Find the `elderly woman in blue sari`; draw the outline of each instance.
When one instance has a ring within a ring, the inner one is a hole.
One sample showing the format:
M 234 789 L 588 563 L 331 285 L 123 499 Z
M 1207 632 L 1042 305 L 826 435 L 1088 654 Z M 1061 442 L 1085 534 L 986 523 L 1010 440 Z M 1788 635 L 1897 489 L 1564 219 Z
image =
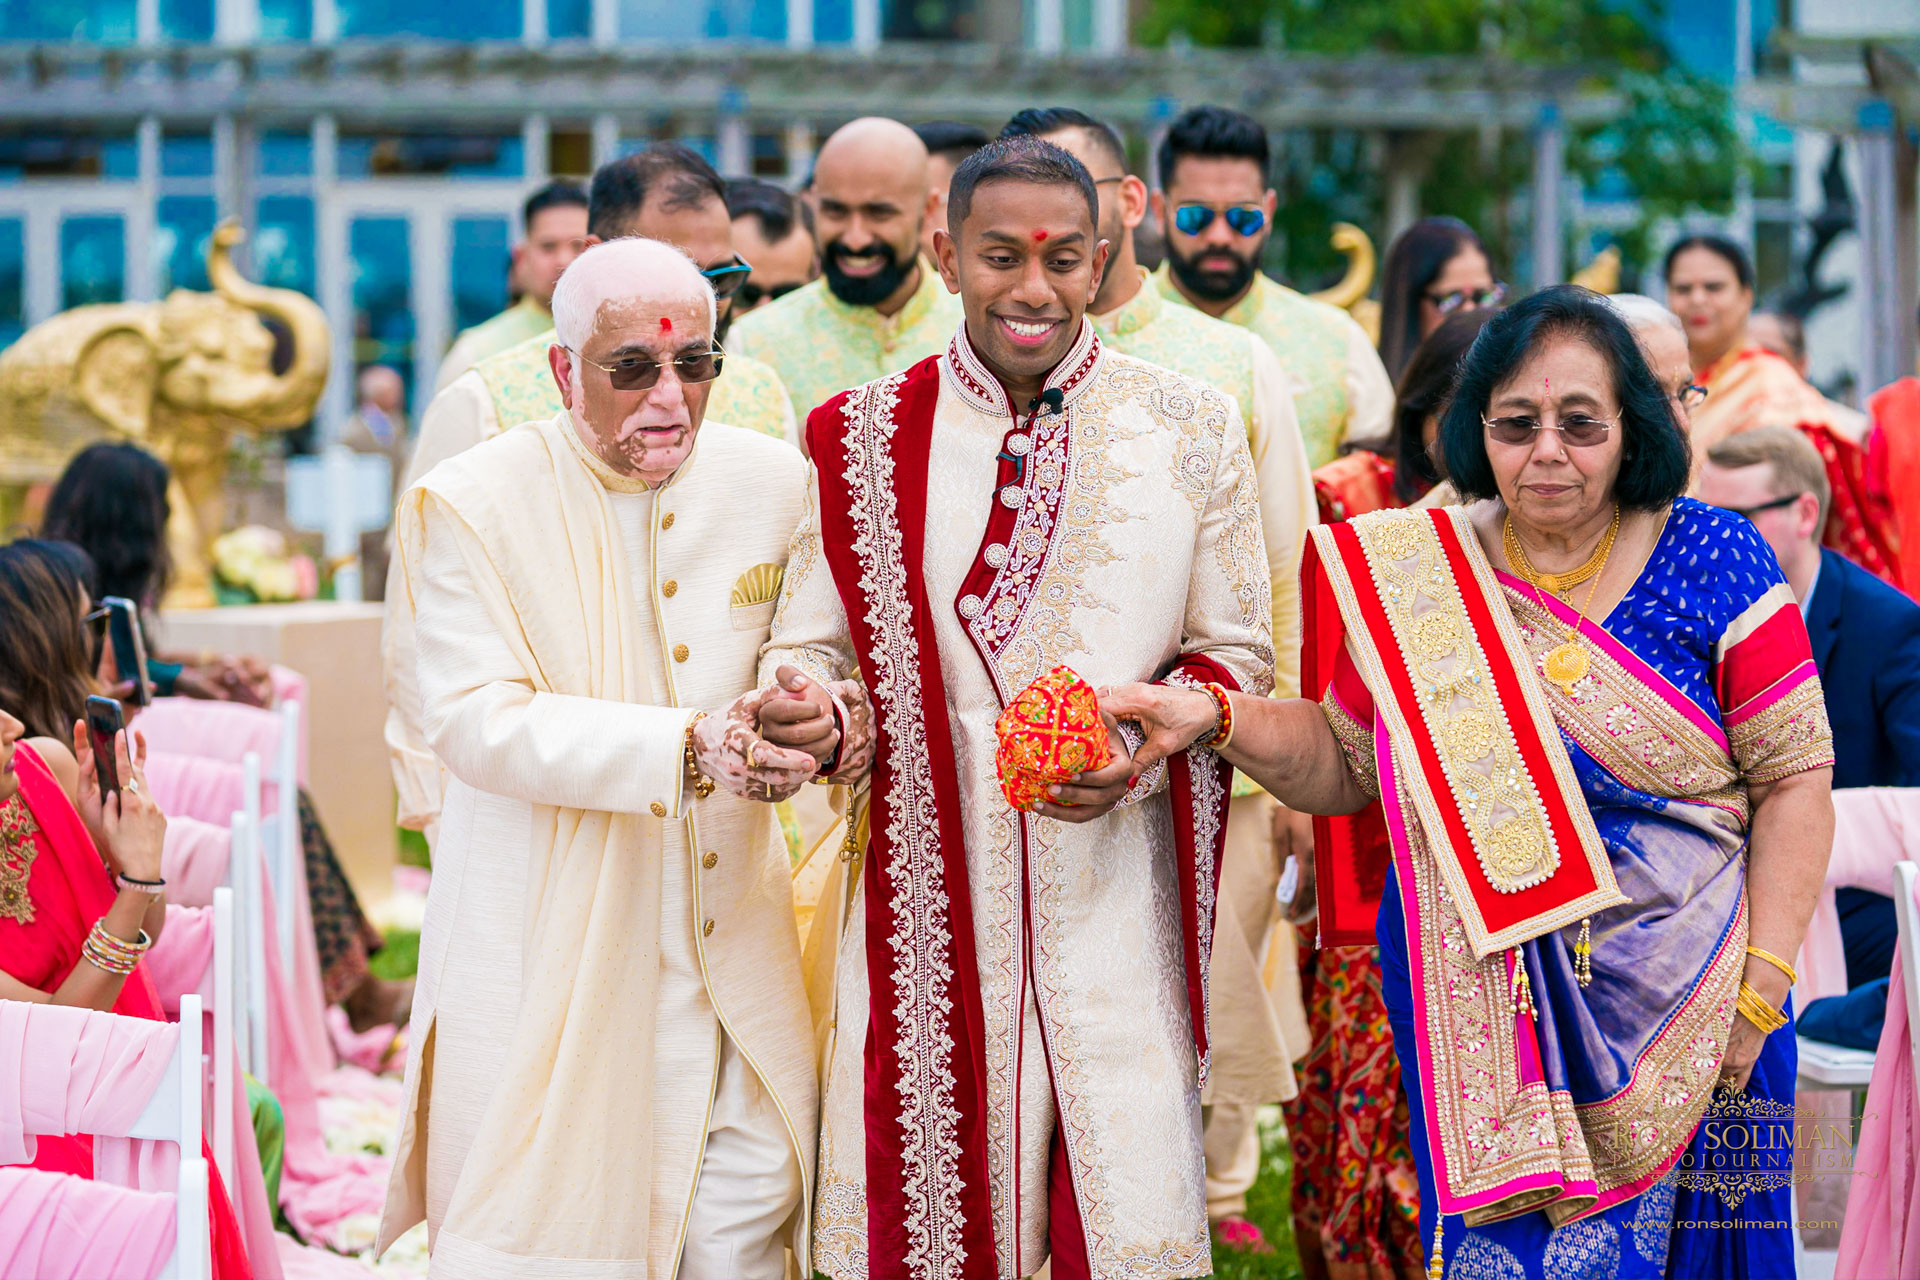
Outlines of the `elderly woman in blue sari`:
M 1790 1111 L 1796 1066 L 1789 997 L 1792 967 L 1831 852 L 1830 737 L 1802 618 L 1770 550 L 1744 519 L 1685 498 L 1690 453 L 1674 412 L 1624 325 L 1594 294 L 1566 285 L 1539 292 L 1492 319 L 1469 353 L 1441 433 L 1447 469 L 1466 505 L 1427 511 L 1383 511 L 1315 530 L 1306 570 L 1312 700 L 1267 701 L 1217 690 L 1135 685 L 1103 691 L 1103 710 L 1148 729 L 1141 768 L 1175 750 L 1213 748 L 1291 808 L 1341 815 L 1380 797 L 1391 838 L 1391 865 L 1320 867 L 1322 930 L 1352 928 L 1351 913 L 1374 895 L 1385 994 L 1411 1109 L 1429 1273 L 1481 1280 L 1792 1276 Z

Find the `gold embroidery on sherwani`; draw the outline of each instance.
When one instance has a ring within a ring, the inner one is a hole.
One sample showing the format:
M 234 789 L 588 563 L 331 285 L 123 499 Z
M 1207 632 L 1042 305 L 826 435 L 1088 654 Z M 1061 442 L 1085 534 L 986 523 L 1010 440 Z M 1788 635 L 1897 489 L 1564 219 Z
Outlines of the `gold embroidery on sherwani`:
M 11 919 L 23 925 L 33 922 L 35 913 L 29 890 L 30 873 L 38 851 L 34 835 L 38 829 L 31 812 L 19 796 L 15 795 L 0 806 L 0 918 Z
M 902 1075 L 897 1087 L 908 1239 L 906 1257 L 915 1274 L 930 1280 L 957 1280 L 963 1265 L 960 1161 L 952 1063 L 953 1045 L 933 1023 L 917 1021 L 916 1012 L 936 1010 L 938 989 L 953 981 L 950 938 L 929 907 L 945 894 L 927 729 L 917 692 L 922 687 L 911 603 L 900 588 L 907 578 L 891 447 L 901 374 L 855 389 L 846 399 L 848 504 L 863 554 L 861 583 L 875 644 L 869 656 L 876 678 L 872 684 L 887 724 L 891 778 L 888 831 L 891 853 L 885 868 L 893 899 L 894 1009 L 900 1036 L 895 1048 Z

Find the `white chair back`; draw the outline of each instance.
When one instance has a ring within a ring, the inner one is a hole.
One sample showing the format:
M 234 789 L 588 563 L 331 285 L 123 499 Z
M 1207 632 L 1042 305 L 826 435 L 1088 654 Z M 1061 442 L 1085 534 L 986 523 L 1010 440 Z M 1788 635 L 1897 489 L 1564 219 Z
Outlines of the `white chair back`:
M 297 806 L 302 725 L 302 707 L 297 701 L 286 701 L 279 704 L 280 734 L 274 770 L 276 786 L 276 830 L 268 854 L 273 870 L 279 945 L 283 964 L 290 973 L 294 964 L 295 908 L 300 896 L 306 892 L 303 847 Z
M 237 1008 L 245 1012 L 236 1022 L 236 1033 L 243 1069 L 271 1088 L 268 1054 L 267 991 L 263 904 L 265 877 L 258 814 L 258 758 L 249 752 L 245 762 L 252 813 L 244 810 L 233 813 L 229 877 L 234 893 L 235 974 L 238 991 Z
M 214 946 L 213 1074 L 214 1078 L 213 1151 L 224 1185 L 236 1186 L 234 1112 L 236 1053 L 234 1029 L 246 1023 L 236 976 L 236 931 L 233 888 L 221 885 L 213 892 Z
M 1905 987 L 1909 1038 L 1915 1066 L 1916 1105 L 1920 1105 L 1920 909 L 1915 903 L 1916 882 L 1920 880 L 1920 866 L 1911 861 L 1902 861 L 1894 867 L 1894 896 L 1903 980 Z
M 178 1040 L 175 1053 L 146 1107 L 124 1133 L 118 1136 L 175 1142 L 180 1146 L 179 1175 L 176 1191 L 176 1242 L 173 1257 L 161 1274 L 167 1280 L 189 1280 L 209 1274 L 211 1246 L 208 1213 L 208 1173 L 202 1146 L 202 1007 L 199 995 L 182 996 Z

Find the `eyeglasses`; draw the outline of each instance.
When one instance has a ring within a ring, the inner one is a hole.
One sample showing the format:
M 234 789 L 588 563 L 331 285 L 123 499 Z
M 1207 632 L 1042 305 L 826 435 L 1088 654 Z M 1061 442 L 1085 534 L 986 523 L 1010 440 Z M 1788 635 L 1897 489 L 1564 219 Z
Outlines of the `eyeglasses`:
M 1248 238 L 1259 233 L 1266 224 L 1266 216 L 1263 206 L 1256 204 L 1233 205 L 1217 209 L 1206 204 L 1188 203 L 1176 207 L 1173 224 L 1184 235 L 1193 236 L 1202 235 L 1218 215 L 1224 217 L 1228 227 L 1237 235 Z
M 1427 293 L 1422 296 L 1444 316 L 1449 315 L 1471 304 L 1470 309 L 1485 309 L 1498 306 L 1507 295 L 1507 285 L 1497 282 L 1484 289 L 1459 289 L 1443 294 Z
M 567 348 L 582 361 L 608 374 L 612 389 L 620 391 L 645 391 L 657 386 L 663 366 L 671 364 L 679 381 L 686 384 L 697 384 L 713 381 L 721 372 L 724 352 L 716 346 L 713 350 L 682 355 L 668 362 L 640 357 L 624 358 L 612 365 L 604 365 L 590 359 L 572 348 Z
M 1676 392 L 1672 398 L 1689 411 L 1698 407 L 1708 398 L 1708 389 L 1703 386 L 1689 383 Z
M 1505 445 L 1531 445 L 1540 430 L 1558 431 L 1563 445 L 1572 448 L 1584 448 L 1598 446 L 1606 441 L 1615 422 L 1580 414 L 1573 414 L 1561 418 L 1556 425 L 1548 426 L 1533 418 L 1517 416 L 1483 419 L 1483 424 L 1492 440 Z
M 707 279 L 718 301 L 724 301 L 730 298 L 743 286 L 752 267 L 736 254 L 733 263 L 701 270 L 703 277 Z
M 1754 516 L 1764 512 L 1785 508 L 1794 504 L 1804 495 L 1804 491 L 1777 498 L 1750 508 L 1725 508 L 1732 513 L 1741 516 L 1751 522 Z
M 738 287 L 737 296 L 745 309 L 752 309 L 764 301 L 776 301 L 803 286 L 807 282 L 801 281 L 791 282 L 767 288 L 754 284 L 750 279 Z

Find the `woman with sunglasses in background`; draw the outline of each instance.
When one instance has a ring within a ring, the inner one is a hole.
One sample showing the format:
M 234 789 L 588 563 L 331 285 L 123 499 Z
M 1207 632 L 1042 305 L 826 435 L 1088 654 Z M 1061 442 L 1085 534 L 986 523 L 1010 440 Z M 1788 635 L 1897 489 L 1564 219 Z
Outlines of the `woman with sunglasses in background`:
M 1705 401 L 1692 409 L 1690 435 L 1696 475 L 1713 446 L 1742 431 L 1771 425 L 1799 430 L 1816 447 L 1827 470 L 1832 498 L 1822 542 L 1878 576 L 1899 585 L 1900 567 L 1888 501 L 1868 489 L 1865 451 L 1853 441 L 1843 408 L 1827 400 L 1789 361 L 1755 342 L 1747 329 L 1755 301 L 1755 277 L 1750 259 L 1739 245 L 1719 235 L 1693 234 L 1670 247 L 1664 265 L 1668 307 L 1684 322 L 1697 384 L 1706 389 Z
M 1380 355 L 1390 377 L 1399 380 L 1420 342 L 1457 311 L 1496 307 L 1505 299 L 1506 287 L 1495 280 L 1487 253 L 1475 231 L 1457 218 L 1438 216 L 1417 220 L 1394 240 L 1385 259 L 1381 290 Z
M 1213 735 L 1223 756 L 1292 807 L 1323 814 L 1351 813 L 1380 798 L 1393 854 L 1384 865 L 1326 858 L 1317 889 L 1323 937 L 1374 939 L 1409 1115 L 1430 1274 L 1535 1280 L 1580 1273 L 1622 1277 L 1793 1275 L 1791 1141 L 1779 1140 L 1779 1115 L 1791 1115 L 1796 1071 L 1791 966 L 1820 890 L 1833 837 L 1832 742 L 1806 629 L 1772 552 L 1747 520 L 1684 497 L 1690 455 L 1671 400 L 1619 315 L 1587 290 L 1556 285 L 1494 315 L 1470 351 L 1440 429 L 1447 473 L 1468 506 L 1382 513 L 1315 529 L 1303 589 L 1323 606 L 1303 686 L 1325 689 L 1320 702 L 1229 697 L 1224 713 L 1207 694 L 1143 684 L 1103 692 L 1102 711 L 1148 728 L 1138 767 Z

